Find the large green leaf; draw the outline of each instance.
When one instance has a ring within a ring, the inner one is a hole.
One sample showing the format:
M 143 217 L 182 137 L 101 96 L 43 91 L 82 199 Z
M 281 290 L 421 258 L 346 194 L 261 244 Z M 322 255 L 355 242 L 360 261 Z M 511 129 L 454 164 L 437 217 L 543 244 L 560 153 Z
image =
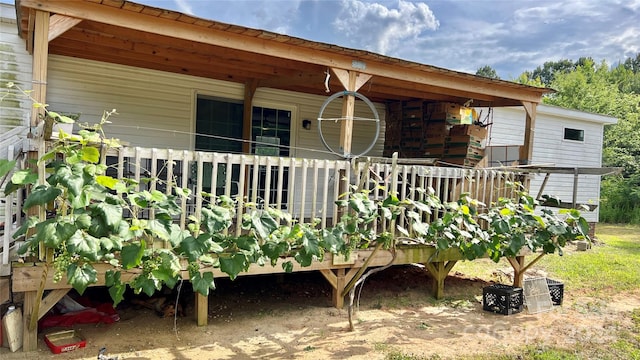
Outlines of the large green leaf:
M 20 185 L 35 184 L 38 179 L 38 174 L 32 169 L 24 169 L 15 172 L 11 177 L 11 181 L 15 184 Z
M 190 280 L 194 290 L 195 291 L 205 296 L 209 296 L 209 289 L 214 290 L 215 286 L 214 277 L 212 272 L 207 272 L 201 273 L 197 272 L 192 274 Z
M 189 236 L 183 239 L 180 245 L 179 249 L 179 253 L 186 255 L 190 261 L 196 261 L 200 256 L 208 253 L 210 248 L 214 245 L 213 241 L 211 239 L 211 234 L 203 233 L 197 237 Z
M 262 253 L 270 259 L 272 266 L 275 266 L 280 256 L 284 255 L 289 252 L 290 248 L 289 243 L 285 241 L 275 242 L 277 241 L 267 241 L 261 247 Z
M 52 248 L 56 248 L 60 245 L 61 241 L 57 234 L 56 225 L 56 219 L 49 219 L 39 223 L 35 226 L 36 232 L 35 237 L 37 242 L 45 244 L 45 246 Z
M 341 226 L 336 226 L 329 229 L 322 229 L 322 247 L 328 251 L 332 253 L 337 253 L 343 249 L 345 245 L 344 236 L 344 228 Z
M 211 208 L 202 208 L 202 223 L 205 227 L 205 231 L 211 233 L 216 233 L 228 228 L 232 222 L 232 214 L 230 210 L 226 208 L 218 206 L 214 206 Z
M 146 243 L 143 239 L 138 243 L 131 243 L 122 247 L 121 254 L 121 259 L 124 269 L 130 269 L 139 265 L 140 265 L 143 254 L 146 247 Z
M 159 238 L 163 240 L 170 240 L 170 234 L 167 228 L 165 223 L 158 219 L 153 219 L 148 221 L 147 226 L 150 231 L 151 231 L 152 235 Z
M 126 289 L 126 284 L 122 283 L 121 278 L 121 273 L 118 271 L 108 270 L 105 274 L 105 284 L 109 289 L 109 293 L 113 301 L 113 307 L 117 306 L 124 298 L 124 294 Z
M 170 234 L 169 241 L 173 248 L 179 247 L 184 239 L 191 236 L 189 231 L 181 229 L 179 225 L 177 224 L 172 224 Z
M 23 205 L 23 209 L 26 210 L 34 206 L 41 206 L 46 204 L 52 201 L 58 197 L 62 192 L 60 189 L 53 187 L 44 185 L 40 185 L 35 188 L 32 192 L 26 199 Z
M 121 227 L 122 217 L 122 212 L 123 210 L 121 206 L 112 204 L 105 202 L 100 202 L 89 205 L 89 208 L 92 219 L 92 223 L 89 231 L 93 236 L 98 237 L 106 236 L 111 232 L 119 232 Z
M 97 282 L 97 272 L 90 263 L 83 263 L 80 267 L 75 263 L 71 263 L 67 269 L 67 274 L 68 282 L 81 296 L 88 286 Z
M 95 179 L 97 183 L 103 186 L 112 190 L 115 190 L 117 185 L 120 181 L 110 176 L 100 175 L 95 177 Z
M 181 271 L 181 267 L 179 258 L 172 252 L 167 250 L 161 250 L 156 256 L 160 258 L 159 267 L 151 272 L 156 278 L 165 283 L 171 288 L 174 286 L 178 279 Z
M 100 240 L 92 236 L 85 232 L 81 231 L 76 231 L 67 241 L 67 248 L 70 253 L 78 254 L 92 261 L 98 260 L 98 252 L 100 248 Z
M 130 285 L 134 290 L 135 293 L 140 293 L 142 290 L 146 295 L 151 296 L 158 290 L 161 289 L 162 283 L 156 278 L 151 274 L 142 274 L 134 278 Z
M 308 253 L 304 248 L 303 248 L 294 255 L 294 259 L 303 267 L 306 267 L 310 266 L 314 258 L 313 254 Z
M 249 264 L 247 263 L 247 259 L 245 255 L 241 253 L 236 253 L 228 257 L 219 257 L 221 271 L 222 271 L 229 275 L 230 279 L 233 280 L 236 278 L 239 273 L 248 269 Z
M 260 238 L 267 239 L 271 233 L 277 229 L 279 225 L 277 221 L 266 211 L 255 211 L 250 214 L 251 225 Z
M 98 163 L 100 159 L 100 153 L 98 149 L 94 147 L 85 146 L 80 150 L 80 154 L 83 161 L 91 163 Z
M 259 251 L 260 247 L 258 241 L 255 237 L 243 235 L 238 237 L 235 242 L 238 247 L 239 248 L 248 252 L 251 253 Z
M 14 168 L 16 164 L 16 160 L 0 159 L 0 178 L 5 176 L 6 175 Z

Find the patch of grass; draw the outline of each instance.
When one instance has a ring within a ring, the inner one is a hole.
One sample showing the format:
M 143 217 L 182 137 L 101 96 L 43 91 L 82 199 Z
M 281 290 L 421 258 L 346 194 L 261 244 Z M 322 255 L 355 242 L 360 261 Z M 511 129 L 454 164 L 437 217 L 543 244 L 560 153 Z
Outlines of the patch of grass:
M 599 243 L 586 252 L 567 252 L 562 256 L 551 254 L 544 257 L 532 267 L 547 271 L 549 277 L 562 280 L 566 287 L 576 291 L 588 292 L 594 296 L 610 296 L 622 292 L 636 289 L 640 283 L 640 251 L 640 226 L 599 224 L 597 228 L 597 235 Z M 502 277 L 499 270 L 511 267 L 506 259 L 501 259 L 498 264 L 488 259 L 478 259 L 473 261 L 462 261 L 457 263 L 453 270 L 464 274 L 469 277 L 477 277 L 487 281 L 494 281 L 502 283 L 508 283 L 507 279 Z M 530 255 L 526 261 L 532 260 Z
M 440 358 L 438 357 L 430 357 L 428 358 L 423 356 L 411 354 L 406 354 L 400 351 L 396 350 L 391 350 L 393 351 L 388 352 L 385 357 L 385 360 L 436 360 Z
M 640 272 L 636 270 L 640 267 L 640 227 L 636 226 L 610 225 L 597 225 L 597 236 L 601 244 L 596 245 L 586 252 L 575 252 L 567 253 L 563 256 L 554 255 L 546 256 L 536 265 L 548 272 L 550 277 L 561 278 L 570 289 L 588 291 L 597 296 L 610 296 L 625 291 L 636 289 L 640 283 Z

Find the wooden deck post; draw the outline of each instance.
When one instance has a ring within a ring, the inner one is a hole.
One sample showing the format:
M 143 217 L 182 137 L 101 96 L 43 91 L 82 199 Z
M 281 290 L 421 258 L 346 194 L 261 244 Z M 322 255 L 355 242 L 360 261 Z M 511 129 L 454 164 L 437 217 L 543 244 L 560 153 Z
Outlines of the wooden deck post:
M 357 266 L 356 268 L 352 268 L 347 272 L 345 268 L 341 268 L 333 270 L 329 269 L 321 269 L 320 271 L 323 276 L 327 279 L 332 287 L 332 302 L 334 307 L 341 310 L 344 306 L 344 297 L 343 293 L 346 287 L 346 286 L 357 273 L 359 269 Z
M 37 299 L 38 291 L 28 291 L 24 293 L 23 314 L 23 351 L 36 351 L 38 342 L 38 327 L 36 326 L 32 328 L 30 324 L 34 315 L 36 318 L 36 323 L 40 319 L 61 299 L 70 291 L 70 288 L 65 288 L 61 289 L 55 289 L 51 291 L 42 299 Z M 36 309 L 36 304 L 40 301 L 40 305 L 37 309 L 38 313 L 35 313 Z
M 515 258 L 507 258 L 514 270 L 514 278 L 513 287 L 523 287 L 523 280 L 525 272 L 545 255 L 545 252 L 541 253 L 529 263 L 525 264 L 525 255 L 516 256 Z
M 433 291 L 434 297 L 437 299 L 442 299 L 444 296 L 444 282 L 449 273 L 453 267 L 457 262 L 456 260 L 452 260 L 447 262 L 442 261 L 434 262 L 428 262 L 424 264 L 429 273 L 433 276 L 434 280 Z
M 206 326 L 208 323 L 208 296 L 203 295 L 196 291 L 196 298 L 195 302 L 196 312 L 196 321 L 198 326 Z
M 514 270 L 514 274 L 513 287 L 523 287 L 524 268 L 525 256 L 518 256 L 514 258 L 508 258 L 508 260 L 512 266 Z
M 37 326 L 33 329 L 30 328 L 31 316 L 37 316 L 37 314 L 33 314 L 34 310 L 34 306 L 37 300 L 37 291 L 29 291 L 24 293 L 23 312 L 23 345 L 22 347 L 24 352 L 32 351 L 36 351 L 38 342 L 37 335 L 38 331 Z

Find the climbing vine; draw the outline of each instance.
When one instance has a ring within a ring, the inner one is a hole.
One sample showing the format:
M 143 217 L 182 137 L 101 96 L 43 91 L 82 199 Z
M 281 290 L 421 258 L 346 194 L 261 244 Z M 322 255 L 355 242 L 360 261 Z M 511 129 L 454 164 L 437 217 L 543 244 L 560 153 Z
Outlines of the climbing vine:
M 22 208 L 26 211 L 37 206 L 48 209 L 46 217 L 30 216 L 13 236 L 25 239 L 20 254 L 44 254 L 46 267 L 52 269 L 54 282 L 65 280 L 80 293 L 99 280 L 95 264 L 110 264 L 105 276 L 105 283 L 115 304 L 122 301 L 126 287 L 151 295 L 163 286 L 175 287 L 186 270 L 195 291 L 205 295 L 216 288 L 212 268 L 218 268 L 233 279 L 254 264 L 276 266 L 280 259 L 287 258 L 282 264 L 284 271 L 291 272 L 296 261 L 302 268 L 322 260 L 326 253 L 349 257 L 350 252 L 378 245 L 387 249 L 394 247 L 401 238 L 436 247 L 438 251 L 456 248 L 467 260 L 489 255 L 495 262 L 504 257 L 515 257 L 523 248 L 546 253 L 560 252 L 567 241 L 588 237 L 588 225 L 577 210 L 566 211 L 560 217 L 547 210 L 536 212 L 536 201 L 521 189 L 516 200 L 502 198 L 482 212 L 484 205 L 464 194 L 455 202 L 442 204 L 432 189 L 416 189 L 422 200 L 399 199 L 392 191 L 383 201 L 373 201 L 367 192 L 352 188 L 337 201 L 345 210 L 336 226 L 320 229 L 317 222 L 297 223 L 288 213 L 272 208 L 258 209 L 254 207 L 247 209 L 242 218 L 243 233 L 239 236 L 229 235 L 238 202 L 228 197 L 220 196 L 203 208 L 200 218 L 191 217 L 184 230 L 173 221 L 183 211 L 177 202 L 183 197 L 195 196 L 191 192 L 172 183 L 163 184 L 172 191 L 165 193 L 155 190 L 138 190 L 137 182 L 130 179 L 120 179 L 107 175 L 108 166 L 101 162 L 104 152 L 119 145 L 117 141 L 106 139 L 102 130 L 114 112 L 105 112 L 100 122 L 92 127 L 83 126 L 76 136 L 60 131 L 59 138 L 38 162 L 46 168 L 46 179 L 39 179 L 36 169 L 25 169 L 14 172 L 4 190 L 6 195 L 26 187 L 31 188 Z M 74 122 L 71 118 L 48 110 L 44 116 L 56 122 Z M 1 160 L 0 178 L 10 173 L 16 162 Z M 427 220 L 434 210 L 443 214 L 431 222 Z M 404 228 L 395 222 L 402 214 L 406 220 Z M 390 225 L 383 229 L 379 224 L 384 221 Z M 133 275 L 123 279 L 123 271 Z

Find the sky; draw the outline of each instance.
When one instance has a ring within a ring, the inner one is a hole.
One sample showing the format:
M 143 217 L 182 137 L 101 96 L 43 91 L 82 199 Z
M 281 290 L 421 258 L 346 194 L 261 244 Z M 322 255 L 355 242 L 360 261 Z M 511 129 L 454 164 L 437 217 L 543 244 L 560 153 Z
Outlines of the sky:
M 545 62 L 566 59 L 575 60 L 585 56 L 614 65 L 640 53 L 640 0 L 423 0 L 231 0 L 133 0 L 139 3 L 181 12 L 207 19 L 285 34 L 310 40 L 370 51 L 394 57 L 464 72 L 475 73 L 477 69 L 485 65 L 493 67 L 501 78 L 508 80 L 516 78 L 525 70 L 533 70 Z

